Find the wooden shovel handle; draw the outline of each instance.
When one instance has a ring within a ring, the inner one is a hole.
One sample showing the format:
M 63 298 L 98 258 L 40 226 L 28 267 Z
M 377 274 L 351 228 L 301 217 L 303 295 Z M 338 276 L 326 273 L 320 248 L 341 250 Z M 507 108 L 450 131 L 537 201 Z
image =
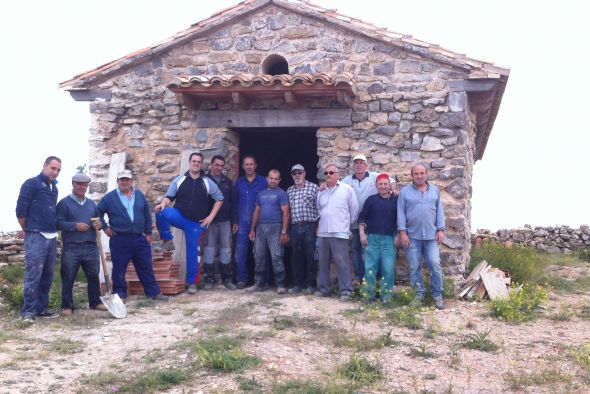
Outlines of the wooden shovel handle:
M 99 250 L 100 258 L 103 269 L 104 276 L 108 294 L 111 294 L 110 277 L 109 279 L 108 271 L 106 263 L 106 259 L 101 239 L 100 230 L 94 227 L 96 236 L 97 243 Z M 91 218 L 92 223 L 100 222 L 100 218 Z

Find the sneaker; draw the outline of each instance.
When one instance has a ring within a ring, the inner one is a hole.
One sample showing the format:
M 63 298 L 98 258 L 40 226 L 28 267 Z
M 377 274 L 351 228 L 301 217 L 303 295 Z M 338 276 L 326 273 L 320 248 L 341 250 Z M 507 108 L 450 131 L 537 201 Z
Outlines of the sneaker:
M 339 298 L 340 298 L 340 301 L 350 301 L 351 297 L 351 295 L 347 293 L 342 293 L 344 294 L 341 294 Z
M 73 310 L 72 308 L 66 307 L 67 308 L 62 308 L 60 314 L 64 316 L 71 315 L 73 314 Z
M 421 307 L 422 305 L 423 299 L 417 296 L 411 301 L 410 300 L 409 306 L 412 307 Z
M 246 283 L 244 282 L 237 282 L 236 286 L 238 290 L 239 289 L 245 289 L 246 287 Z
M 325 293 L 321 291 L 318 290 L 318 291 L 313 292 L 314 296 L 319 297 L 330 297 L 330 294 L 329 293 Z
M 46 309 L 39 313 L 38 313 L 37 317 L 49 319 L 57 318 L 60 315 L 52 310 Z
M 290 289 L 289 289 L 288 293 L 291 294 L 297 294 L 301 293 L 302 289 L 302 288 L 298 286 L 295 286 Z
M 277 287 L 277 294 L 285 294 L 286 292 L 286 291 L 285 287 Z
M 214 285 L 214 283 L 210 281 L 206 281 L 203 288 L 205 290 L 209 290 L 213 289 Z
M 101 311 L 106 311 L 108 310 L 106 306 L 105 305 L 101 303 L 101 304 L 96 305 L 94 308 L 94 310 Z
M 197 293 L 197 286 L 194 284 L 190 284 L 188 287 L 187 293 L 191 295 L 193 295 Z
M 224 285 L 228 290 L 235 290 L 237 288 L 235 284 L 229 280 L 225 282 Z
M 436 298 L 434 299 L 435 307 L 437 310 L 441 310 L 445 309 L 445 305 L 443 299 L 441 298 Z
M 25 314 L 20 317 L 21 321 L 28 323 L 33 323 L 35 319 L 35 316 L 31 314 L 27 313 Z
M 252 286 L 245 289 L 246 292 L 261 292 L 266 290 L 267 288 L 267 286 L 265 285 L 261 285 L 257 283 Z
M 157 295 L 149 298 L 153 299 L 152 300 L 156 301 L 160 301 L 164 302 L 169 301 L 169 297 L 160 293 L 160 294 Z

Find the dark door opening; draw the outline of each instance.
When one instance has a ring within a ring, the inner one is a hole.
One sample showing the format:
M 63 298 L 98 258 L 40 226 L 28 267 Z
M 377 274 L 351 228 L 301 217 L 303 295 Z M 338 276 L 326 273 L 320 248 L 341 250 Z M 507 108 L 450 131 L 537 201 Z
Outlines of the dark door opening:
M 257 173 L 265 177 L 270 169 L 275 168 L 281 172 L 281 180 L 280 187 L 285 190 L 294 183 L 290 175 L 290 168 L 296 164 L 301 164 L 305 167 L 307 180 L 317 184 L 317 166 L 318 162 L 316 133 L 317 129 L 313 128 L 241 128 L 236 130 L 240 133 L 240 175 L 244 175 L 241 165 L 242 158 L 246 155 L 252 155 L 258 160 Z

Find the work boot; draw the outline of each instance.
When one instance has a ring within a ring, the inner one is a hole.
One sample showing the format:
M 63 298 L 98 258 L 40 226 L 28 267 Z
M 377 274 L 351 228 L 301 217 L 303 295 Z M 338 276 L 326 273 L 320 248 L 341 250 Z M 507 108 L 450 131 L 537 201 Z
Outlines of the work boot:
M 286 292 L 286 288 L 282 286 L 278 286 L 277 289 L 277 294 L 285 294 Z
M 289 289 L 288 293 L 291 294 L 299 294 L 302 290 L 303 289 L 299 286 L 295 286 L 290 289 Z
M 246 288 L 246 292 L 261 292 L 267 290 L 268 287 L 266 285 L 258 284 L 260 283 L 255 283 L 253 286 Z
M 229 279 L 224 282 L 224 286 L 229 290 L 234 290 L 236 289 L 236 285 L 230 280 L 232 279 Z
M 59 313 L 49 309 L 44 309 L 42 312 L 38 313 L 37 317 L 49 319 L 57 318 L 59 315 Z
M 436 298 L 434 299 L 435 307 L 437 310 L 441 310 L 445 309 L 445 305 L 443 300 L 442 297 L 440 298 Z
M 106 306 L 105 305 L 101 303 L 101 304 L 96 305 L 94 308 L 95 310 L 102 311 L 106 311 L 108 310 Z
M 160 301 L 164 302 L 169 301 L 169 297 L 160 293 L 160 294 L 157 295 L 149 298 L 153 299 L 152 300 L 156 301 Z
M 239 289 L 245 289 L 246 287 L 246 283 L 244 282 L 237 282 L 236 286 L 238 290 Z

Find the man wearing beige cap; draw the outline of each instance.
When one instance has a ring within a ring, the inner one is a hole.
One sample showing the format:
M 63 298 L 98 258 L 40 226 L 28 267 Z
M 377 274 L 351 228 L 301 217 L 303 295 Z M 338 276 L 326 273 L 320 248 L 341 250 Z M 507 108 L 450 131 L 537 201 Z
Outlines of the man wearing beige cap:
M 107 213 L 109 220 L 105 228 L 105 234 L 110 237 L 109 244 L 113 266 L 112 276 L 113 292 L 118 294 L 124 301 L 127 297 L 127 284 L 125 280 L 125 275 L 129 261 L 133 262 L 134 266 L 147 297 L 156 300 L 165 301 L 169 298 L 160 294 L 160 287 L 156 281 L 152 265 L 152 254 L 151 250 L 152 234 L 152 216 L 144 194 L 139 190 L 133 187 L 132 174 L 130 170 L 123 170 L 117 174 L 117 188 L 104 196 L 97 206 L 101 217 Z
M 61 231 L 63 243 L 60 272 L 62 280 L 62 302 L 61 306 L 63 315 L 68 315 L 72 313 L 75 306 L 73 301 L 72 290 L 79 268 L 82 267 L 87 279 L 88 304 L 91 309 L 106 310 L 100 299 L 99 268 L 99 257 L 94 228 L 91 222 L 91 218 L 100 216 L 96 205 L 91 199 L 86 198 L 86 193 L 91 180 L 89 176 L 83 173 L 77 173 L 72 178 L 72 193 L 58 202 L 57 207 L 57 229 Z

